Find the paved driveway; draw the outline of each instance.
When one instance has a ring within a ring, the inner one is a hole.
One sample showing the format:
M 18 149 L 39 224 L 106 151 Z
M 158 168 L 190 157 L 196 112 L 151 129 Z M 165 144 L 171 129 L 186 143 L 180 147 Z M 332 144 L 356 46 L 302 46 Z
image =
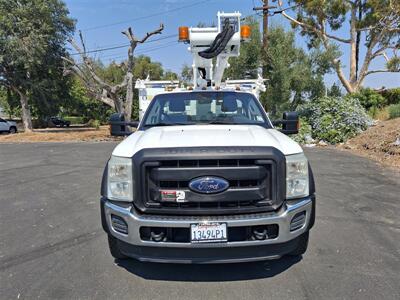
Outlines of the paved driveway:
M 326 299 L 400 299 L 400 177 L 365 159 L 346 153 L 329 150 L 312 149 L 307 151 L 316 176 L 318 200 L 316 225 L 312 231 L 309 250 L 302 259 L 288 258 L 267 262 L 224 265 L 171 265 L 142 263 L 131 261 L 120 263 L 113 260 L 108 251 L 106 236 L 101 229 L 99 213 L 99 196 L 100 180 L 104 164 L 114 147 L 112 143 L 73 143 L 69 144 L 0 144 L 0 299 L 48 298 L 85 299 L 91 298 L 138 299 Z

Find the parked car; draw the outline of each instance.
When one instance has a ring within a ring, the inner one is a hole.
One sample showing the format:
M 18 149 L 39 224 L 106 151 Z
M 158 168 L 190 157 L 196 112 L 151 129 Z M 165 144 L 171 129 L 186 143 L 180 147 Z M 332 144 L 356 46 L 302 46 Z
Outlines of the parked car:
M 7 132 L 13 134 L 17 132 L 17 126 L 15 122 L 11 121 L 7 121 L 1 118 L 0 119 L 0 132 Z
M 59 127 L 65 127 L 63 126 L 69 127 L 71 123 L 70 121 L 65 120 L 58 117 L 52 117 L 49 119 L 49 123 L 50 121 L 54 126 Z

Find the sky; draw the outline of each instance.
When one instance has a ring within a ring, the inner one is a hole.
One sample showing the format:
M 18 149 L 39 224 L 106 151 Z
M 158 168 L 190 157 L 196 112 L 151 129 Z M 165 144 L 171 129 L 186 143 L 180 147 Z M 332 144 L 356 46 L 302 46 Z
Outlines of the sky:
M 218 11 L 232 12 L 237 11 L 241 12 L 243 16 L 254 15 L 253 6 L 261 6 L 261 0 L 129 0 L 64 0 L 68 7 L 71 17 L 77 21 L 76 30 L 82 30 L 87 50 L 95 50 L 123 45 L 127 44 L 127 38 L 120 32 L 131 26 L 135 35 L 140 38 L 148 31 L 156 30 L 162 22 L 165 28 L 162 34 L 151 39 L 146 43 L 137 47 L 135 54 L 144 54 L 161 63 L 165 69 L 180 73 L 183 64 L 192 65 L 192 57 L 185 44 L 178 43 L 176 35 L 179 26 L 195 26 L 200 22 L 210 24 L 216 21 L 216 15 Z M 382 73 L 368 76 L 363 86 L 375 88 L 388 87 L 400 87 L 400 73 Z M 120 61 L 126 58 L 127 47 L 92 53 L 93 57 L 101 59 L 106 64 L 113 60 Z M 289 29 L 289 24 L 282 16 L 278 15 L 271 18 L 272 25 L 282 25 Z M 325 79 L 327 86 L 340 82 L 335 74 L 327 74 Z M 296 44 L 308 51 L 304 39 L 297 34 Z M 382 57 L 370 66 L 374 69 L 384 67 L 384 61 Z M 345 56 L 349 53 L 349 47 L 345 44 L 341 49 Z M 343 27 L 339 33 L 345 35 L 347 28 Z M 347 63 L 344 57 L 343 64 Z M 344 72 L 348 73 L 347 66 Z M 262 21 L 260 16 L 254 16 L 258 18 Z M 71 49 L 71 53 L 76 52 Z M 361 52 L 362 56 L 366 53 Z

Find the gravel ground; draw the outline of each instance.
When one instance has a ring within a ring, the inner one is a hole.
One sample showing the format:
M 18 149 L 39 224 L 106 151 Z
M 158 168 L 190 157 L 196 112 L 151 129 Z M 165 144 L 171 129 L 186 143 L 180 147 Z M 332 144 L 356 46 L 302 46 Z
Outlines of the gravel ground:
M 400 171 L 400 118 L 386 121 L 380 121 L 374 126 L 352 139 L 346 142 L 341 148 L 347 149 L 354 153 L 370 158 L 384 165 Z

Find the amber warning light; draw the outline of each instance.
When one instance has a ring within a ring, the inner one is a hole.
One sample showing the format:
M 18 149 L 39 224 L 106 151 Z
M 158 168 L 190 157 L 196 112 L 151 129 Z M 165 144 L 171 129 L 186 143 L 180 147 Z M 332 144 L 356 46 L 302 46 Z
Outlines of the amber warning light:
M 241 28 L 241 39 L 244 40 L 248 40 L 250 38 L 251 34 L 251 27 L 248 25 L 242 25 Z
M 179 42 L 189 42 L 189 28 L 186 26 L 183 26 L 179 27 Z

